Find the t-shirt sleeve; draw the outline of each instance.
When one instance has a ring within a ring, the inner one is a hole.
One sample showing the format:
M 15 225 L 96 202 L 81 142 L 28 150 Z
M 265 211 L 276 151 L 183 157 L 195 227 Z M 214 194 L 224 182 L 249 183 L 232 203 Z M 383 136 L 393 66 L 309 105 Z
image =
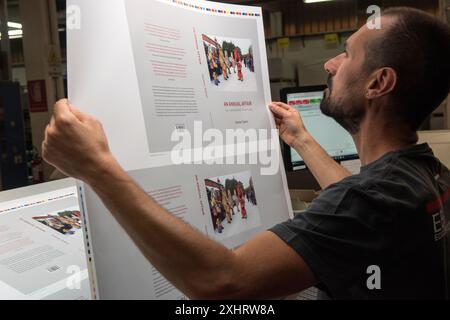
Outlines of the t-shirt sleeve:
M 363 281 L 359 286 L 365 284 L 367 277 L 367 267 L 373 265 L 387 254 L 393 237 L 392 213 L 379 206 L 383 203 L 377 192 L 369 190 L 362 190 L 360 186 L 347 186 L 343 184 L 338 184 L 330 187 L 313 203 L 307 212 L 297 216 L 292 220 L 279 224 L 270 230 L 290 246 L 303 258 L 317 278 L 328 290 L 334 297 L 339 296 L 338 292 L 344 287 L 348 289 L 354 284 Z

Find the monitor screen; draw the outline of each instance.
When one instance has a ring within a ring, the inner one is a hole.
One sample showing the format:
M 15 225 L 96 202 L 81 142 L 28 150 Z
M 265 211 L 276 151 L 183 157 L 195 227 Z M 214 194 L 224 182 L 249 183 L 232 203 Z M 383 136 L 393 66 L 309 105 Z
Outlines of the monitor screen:
M 318 87 L 308 87 L 283 90 L 282 95 L 284 102 L 297 109 L 300 113 L 307 129 L 313 137 L 326 151 L 329 155 L 337 161 L 344 161 L 358 158 L 356 147 L 350 134 L 335 121 L 331 118 L 326 116 L 320 111 L 320 106 L 324 96 L 325 85 Z M 304 168 L 305 164 L 300 155 L 294 150 L 289 148 L 288 155 L 291 169 L 296 170 Z
M 4 192 L 0 192 L 0 300 L 77 300 L 90 299 L 91 295 L 83 236 L 82 223 L 78 199 L 78 191 L 75 180 L 71 179 L 57 181 Z

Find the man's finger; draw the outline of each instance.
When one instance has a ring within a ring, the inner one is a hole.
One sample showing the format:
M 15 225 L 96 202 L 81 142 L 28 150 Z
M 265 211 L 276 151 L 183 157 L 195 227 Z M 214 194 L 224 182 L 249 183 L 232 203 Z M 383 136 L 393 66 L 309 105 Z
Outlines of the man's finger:
M 67 99 L 62 99 L 64 100 L 60 100 L 55 104 L 53 112 L 56 121 L 54 122 L 62 121 L 66 122 L 69 121 L 74 120 L 72 119 L 76 118 L 70 109 L 69 103 Z
M 283 117 L 279 115 L 272 112 L 273 115 L 275 119 L 280 121 L 283 120 Z
M 70 111 L 78 118 L 78 120 L 82 121 L 82 122 L 88 119 L 88 116 L 80 111 L 78 108 L 71 104 L 69 104 Z
M 286 110 L 290 110 L 292 107 L 284 103 L 280 102 L 274 102 L 272 103 Z
M 289 112 L 285 109 L 281 107 L 276 104 L 271 104 L 270 107 L 270 109 L 275 116 L 280 116 L 278 117 L 284 118 L 289 116 Z
M 48 140 L 48 133 L 50 125 L 47 125 L 44 133 L 44 142 Z
M 45 161 L 45 162 L 49 163 L 48 160 L 48 145 L 46 141 L 43 141 L 41 147 L 42 152 L 42 156 Z

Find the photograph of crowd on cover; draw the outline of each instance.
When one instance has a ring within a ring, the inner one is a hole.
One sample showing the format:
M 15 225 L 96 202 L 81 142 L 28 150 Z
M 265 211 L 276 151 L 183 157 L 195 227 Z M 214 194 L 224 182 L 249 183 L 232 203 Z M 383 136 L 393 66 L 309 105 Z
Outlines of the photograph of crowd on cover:
M 77 231 L 81 231 L 82 225 L 81 215 L 79 211 L 64 211 L 58 213 L 55 215 L 50 215 L 33 217 L 33 219 L 43 224 L 64 235 L 74 235 Z
M 203 34 L 202 37 L 208 68 L 211 87 L 226 91 L 240 92 L 257 91 L 257 86 L 255 74 L 254 52 L 251 40 L 246 39 L 228 38 Z
M 257 197 L 252 177 L 250 172 L 245 172 L 232 175 L 213 178 L 209 179 L 205 179 L 205 183 L 210 211 L 214 232 L 217 239 L 223 239 L 260 226 L 261 222 L 258 206 Z

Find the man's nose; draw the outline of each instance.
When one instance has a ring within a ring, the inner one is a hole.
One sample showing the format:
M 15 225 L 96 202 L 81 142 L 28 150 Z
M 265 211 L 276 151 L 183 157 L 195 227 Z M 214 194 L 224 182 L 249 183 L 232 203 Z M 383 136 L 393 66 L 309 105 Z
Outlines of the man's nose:
M 327 61 L 324 66 L 325 71 L 329 74 L 334 76 L 336 74 L 339 67 L 339 60 L 340 62 L 339 56 L 337 56 Z

